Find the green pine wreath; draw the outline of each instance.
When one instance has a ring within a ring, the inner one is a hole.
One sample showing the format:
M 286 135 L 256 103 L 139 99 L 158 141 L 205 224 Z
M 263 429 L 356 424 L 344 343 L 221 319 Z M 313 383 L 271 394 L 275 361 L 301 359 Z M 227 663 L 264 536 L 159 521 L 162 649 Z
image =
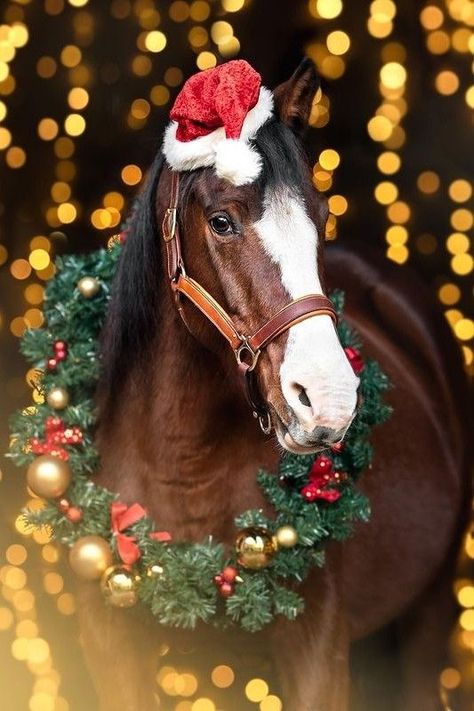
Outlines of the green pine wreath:
M 117 495 L 94 483 L 93 476 L 101 464 L 92 437 L 95 418 L 94 394 L 100 373 L 99 337 L 105 318 L 121 246 L 117 240 L 108 250 L 56 259 L 56 275 L 46 287 L 43 328 L 26 331 L 22 341 L 22 352 L 39 372 L 35 387 L 45 401 L 18 412 L 13 418 L 10 454 L 18 466 L 30 465 L 46 452 L 64 461 L 72 474 L 71 484 L 60 497 L 45 500 L 44 508 L 24 511 L 25 520 L 33 527 L 47 527 L 55 540 L 72 547 L 88 536 L 98 536 L 107 543 L 115 568 L 131 588 L 131 595 L 110 602 L 126 607 L 138 600 L 147 605 L 160 624 L 191 629 L 201 622 L 222 625 L 235 623 L 247 631 L 257 631 L 281 614 L 292 620 L 305 609 L 303 599 L 296 589 L 312 568 L 324 566 L 324 547 L 330 541 L 348 538 L 356 521 L 367 521 L 370 514 L 367 498 L 357 489 L 357 479 L 371 464 L 373 452 L 369 439 L 371 427 L 388 419 L 391 410 L 381 397 L 390 384 L 375 360 L 361 360 L 359 338 L 342 318 L 338 326 L 339 338 L 360 378 L 361 405 L 342 446 L 316 456 L 285 453 L 280 462 L 278 476 L 259 470 L 257 482 L 273 508 L 273 517 L 266 517 L 261 510 L 247 510 L 235 519 L 236 535 L 260 537 L 266 547 L 264 567 L 251 568 L 241 549 L 230 551 L 211 538 L 200 543 L 173 542 L 137 504 L 131 510 L 117 505 Z M 48 393 L 59 388 L 68 395 L 69 404 L 59 411 L 48 404 Z M 92 277 L 96 289 L 86 295 L 77 285 L 85 277 Z M 331 297 L 341 318 L 344 299 L 342 292 L 334 292 Z M 103 581 L 107 593 L 108 570 Z

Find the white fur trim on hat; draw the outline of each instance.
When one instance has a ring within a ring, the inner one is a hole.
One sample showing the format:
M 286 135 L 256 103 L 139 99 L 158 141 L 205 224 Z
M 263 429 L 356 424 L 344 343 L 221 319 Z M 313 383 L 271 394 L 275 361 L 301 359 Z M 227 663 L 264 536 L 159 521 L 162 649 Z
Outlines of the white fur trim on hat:
M 236 185 L 242 185 L 253 181 L 257 178 L 261 168 L 261 160 L 257 152 L 251 149 L 248 143 L 255 135 L 260 127 L 271 117 L 273 109 L 273 94 L 266 88 L 261 86 L 258 102 L 249 112 L 245 118 L 239 139 L 227 139 L 224 127 L 220 127 L 211 133 L 186 142 L 180 141 L 176 139 L 177 122 L 171 122 L 165 132 L 163 144 L 163 152 L 170 167 L 178 171 L 188 170 L 215 165 L 217 174 L 231 181 Z
M 226 139 L 219 142 L 216 148 L 215 157 L 215 170 L 217 175 L 228 180 L 237 186 L 253 182 L 257 178 L 260 173 L 262 164 L 261 158 L 257 151 L 251 148 L 247 142 L 237 139 Z

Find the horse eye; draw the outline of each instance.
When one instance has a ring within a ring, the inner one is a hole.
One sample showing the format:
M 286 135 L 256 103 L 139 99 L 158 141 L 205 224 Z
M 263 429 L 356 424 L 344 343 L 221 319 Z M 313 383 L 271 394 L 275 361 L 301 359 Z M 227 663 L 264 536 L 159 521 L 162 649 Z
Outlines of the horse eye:
M 233 233 L 233 228 L 232 224 L 230 220 L 225 214 L 219 214 L 212 217 L 209 221 L 210 226 L 214 232 L 220 235 L 224 235 Z

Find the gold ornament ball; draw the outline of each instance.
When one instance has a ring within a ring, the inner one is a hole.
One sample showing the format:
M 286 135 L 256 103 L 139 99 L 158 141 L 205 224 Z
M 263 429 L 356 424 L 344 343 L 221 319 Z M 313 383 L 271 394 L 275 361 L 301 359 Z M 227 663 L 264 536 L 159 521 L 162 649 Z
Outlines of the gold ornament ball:
M 119 566 L 112 566 L 107 569 L 102 576 L 101 585 L 102 592 L 105 598 L 112 606 L 123 608 L 135 606 L 138 598 L 137 591 L 137 576 L 125 567 Z
M 29 466 L 27 472 L 27 483 L 29 487 L 36 495 L 46 498 L 56 498 L 62 495 L 67 489 L 71 480 L 71 471 L 68 464 L 57 457 L 50 455 L 41 455 L 34 460 Z
M 110 567 L 112 563 L 112 552 L 106 540 L 99 536 L 93 535 L 89 535 L 78 539 L 71 548 L 69 554 L 69 562 L 74 572 L 82 578 L 88 580 L 93 580 L 98 579 L 102 576 L 106 569 Z
M 284 525 L 277 529 L 275 535 L 275 540 L 278 547 L 285 548 L 292 548 L 297 544 L 298 540 L 298 534 L 295 528 L 289 525 Z
M 276 547 L 274 542 L 272 536 L 267 529 L 260 527 L 249 527 L 241 531 L 238 536 L 236 542 L 236 549 L 238 556 L 238 563 L 246 568 L 255 570 L 267 567 L 271 562 L 276 551 Z
M 82 296 L 88 299 L 92 298 L 97 294 L 100 288 L 100 282 L 94 277 L 89 276 L 85 276 L 78 281 L 77 287 Z
M 58 410 L 64 409 L 68 406 L 69 402 L 69 393 L 65 388 L 61 387 L 54 387 L 47 393 L 46 400 L 48 405 L 52 408 Z

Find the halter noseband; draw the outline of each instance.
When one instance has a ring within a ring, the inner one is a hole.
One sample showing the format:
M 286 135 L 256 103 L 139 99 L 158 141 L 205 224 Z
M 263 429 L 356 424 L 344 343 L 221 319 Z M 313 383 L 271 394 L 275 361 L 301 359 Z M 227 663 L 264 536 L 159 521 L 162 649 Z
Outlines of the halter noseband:
M 294 325 L 308 318 L 319 315 L 328 315 L 337 324 L 337 316 L 331 301 L 323 294 L 311 294 L 292 301 L 281 309 L 252 335 L 242 335 L 236 328 L 230 316 L 200 284 L 186 274 L 182 255 L 177 214 L 179 190 L 179 173 L 171 170 L 171 185 L 170 206 L 166 209 L 162 224 L 162 234 L 166 247 L 167 272 L 171 288 L 175 296 L 178 310 L 187 328 L 191 332 L 185 319 L 180 302 L 180 294 L 186 296 L 206 317 L 227 340 L 234 352 L 240 373 L 245 382 L 247 398 L 263 432 L 268 435 L 271 430 L 271 420 L 267 407 L 260 394 L 255 377 L 255 369 L 262 350 L 278 336 Z

